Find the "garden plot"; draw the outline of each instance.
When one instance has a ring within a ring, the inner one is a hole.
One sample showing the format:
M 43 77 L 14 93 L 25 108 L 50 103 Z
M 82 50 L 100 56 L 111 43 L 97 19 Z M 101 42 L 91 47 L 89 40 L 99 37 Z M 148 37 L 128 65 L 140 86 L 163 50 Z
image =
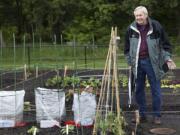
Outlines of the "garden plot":
M 40 71 L 38 77 L 36 77 L 34 72 L 32 72 L 30 77 L 26 80 L 23 79 L 23 72 L 17 72 L 17 78 L 22 78 L 17 80 L 16 86 L 17 90 L 24 89 L 25 91 L 25 97 L 24 102 L 30 102 L 30 109 L 25 110 L 23 116 L 24 114 L 24 122 L 22 125 L 18 125 L 14 128 L 0 128 L 0 134 L 7 135 L 11 134 L 14 135 L 18 135 L 22 134 L 24 135 L 28 135 L 27 131 L 35 125 L 39 130 L 38 134 L 43 135 L 56 135 L 62 134 L 63 128 L 56 127 L 48 128 L 40 128 L 40 124 L 36 120 L 35 94 L 34 92 L 35 88 L 40 87 L 45 87 L 45 82 L 50 78 L 52 78 L 57 75 L 57 71 Z M 178 89 L 175 93 L 173 88 L 165 88 L 170 91 L 163 92 L 162 123 L 164 123 L 160 126 L 155 126 L 150 122 L 139 126 L 139 131 L 141 134 L 148 135 L 151 128 L 158 127 L 163 127 L 175 129 L 177 134 L 180 133 L 177 125 L 179 125 L 180 100 Z M 120 87 L 120 105 L 123 111 L 124 116 L 127 121 L 129 128 L 133 127 L 130 122 L 130 120 L 134 115 L 135 105 L 134 103 L 132 108 L 128 108 L 128 98 L 127 87 Z M 66 95 L 66 106 L 65 104 L 66 112 L 66 118 L 60 123 L 63 127 L 66 124 L 65 121 L 71 122 L 74 121 L 73 113 L 72 109 L 73 101 L 73 96 L 74 92 L 78 92 L 74 85 L 70 88 L 66 89 L 64 84 L 64 88 Z M 67 76 L 75 75 L 77 77 L 79 76 L 84 79 L 84 81 L 94 77 L 101 78 L 103 71 L 101 70 L 86 70 L 80 71 L 68 71 Z M 2 78 L 6 78 L 8 83 L 6 85 L 6 81 L 3 82 L 3 86 L 7 88 L 5 90 L 10 90 L 14 89 L 14 82 L 13 80 L 14 76 L 14 72 L 6 74 L 7 75 Z M 84 127 L 78 126 L 74 128 L 72 135 L 74 134 L 78 135 L 85 134 L 90 135 L 92 132 L 92 127 Z M 147 92 L 147 96 L 148 108 L 149 112 L 151 109 L 151 96 L 149 92 Z M 175 70 L 174 73 L 178 77 L 172 80 L 178 80 L 180 72 L 179 70 Z M 93 92 L 96 96 L 96 100 L 98 101 L 98 89 Z M 119 75 L 128 73 L 125 70 L 121 70 Z M 75 86 L 81 91 L 83 91 L 84 87 L 79 87 L 82 85 Z M 59 76 L 63 77 L 63 71 L 59 71 Z M 149 115 L 149 121 L 151 121 L 151 115 Z M 8 76 L 11 81 L 8 82 Z M 73 90 L 73 94 L 67 95 L 72 92 Z M 60 85 L 57 87 L 60 88 Z M 7 87 L 6 86 L 11 86 Z M 70 123 L 73 124 L 75 123 Z

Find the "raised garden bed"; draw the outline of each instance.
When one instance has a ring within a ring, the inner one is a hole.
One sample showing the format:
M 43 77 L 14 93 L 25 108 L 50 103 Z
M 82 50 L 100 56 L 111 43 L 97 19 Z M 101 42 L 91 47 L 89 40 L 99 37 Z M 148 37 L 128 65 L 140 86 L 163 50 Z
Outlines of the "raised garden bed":
M 163 91 L 163 102 L 162 111 L 164 111 L 162 116 L 162 120 L 163 124 L 160 126 L 155 126 L 150 122 L 147 123 L 139 126 L 139 134 L 138 135 L 142 134 L 143 135 L 150 135 L 149 131 L 151 128 L 158 127 L 163 127 L 172 128 L 176 130 L 176 135 L 180 134 L 180 130 L 179 130 L 177 125 L 179 125 L 180 123 L 180 98 L 179 89 L 177 89 L 174 93 L 173 89 L 169 88 L 165 88 L 161 91 Z M 16 73 L 17 77 L 16 82 L 16 86 L 14 86 L 14 73 L 9 73 L 2 75 L 2 81 L 3 79 L 2 86 L 3 90 L 15 90 L 13 89 L 19 90 L 24 89 L 26 92 L 25 97 L 25 101 L 29 101 L 32 105 L 35 105 L 35 100 L 34 89 L 38 87 L 43 87 L 47 79 L 57 74 L 57 72 L 53 71 L 48 71 L 44 70 L 39 72 L 39 75 L 36 79 L 35 74 L 32 70 L 31 74 L 27 80 L 24 80 L 23 76 L 23 72 L 20 72 Z M 60 128 L 58 127 L 49 128 L 45 129 L 40 129 L 39 127 L 39 123 L 36 122 L 36 115 L 35 110 L 32 110 L 24 112 L 24 121 L 27 124 L 21 127 L 9 128 L 0 128 L 0 134 L 5 135 L 11 135 L 9 134 L 16 135 L 28 135 L 27 131 L 33 126 L 37 126 L 39 129 L 39 133 L 36 135 L 58 135 L 62 134 Z M 126 129 L 127 134 L 131 134 L 130 130 L 133 129 L 133 125 L 131 124 L 130 120 L 134 115 L 134 111 L 136 107 L 135 103 L 134 105 L 133 103 L 132 108 L 129 108 L 127 102 L 128 104 L 128 96 L 127 89 L 121 88 L 120 89 L 120 99 L 121 107 L 124 113 L 124 115 L 129 127 Z M 89 70 L 81 72 L 82 71 L 76 71 L 76 75 L 73 71 L 68 71 L 67 75 L 69 75 L 84 76 L 84 78 L 90 76 L 98 76 L 100 79 L 103 72 L 102 70 L 96 70 L 87 71 Z M 83 134 L 86 135 L 90 135 L 92 132 L 92 127 L 77 127 L 72 135 L 74 134 L 79 135 Z M 72 105 L 72 100 L 68 100 L 70 101 L 66 101 L 66 117 L 65 121 L 72 120 L 73 120 Z M 147 97 L 148 109 L 150 112 L 151 108 L 151 95 L 148 91 L 147 93 Z M 175 70 L 176 80 L 180 79 L 180 70 Z M 125 70 L 121 70 L 120 73 L 126 74 L 128 72 Z M 59 71 L 60 76 L 63 76 L 63 71 Z M 151 122 L 151 118 L 150 114 L 148 118 Z

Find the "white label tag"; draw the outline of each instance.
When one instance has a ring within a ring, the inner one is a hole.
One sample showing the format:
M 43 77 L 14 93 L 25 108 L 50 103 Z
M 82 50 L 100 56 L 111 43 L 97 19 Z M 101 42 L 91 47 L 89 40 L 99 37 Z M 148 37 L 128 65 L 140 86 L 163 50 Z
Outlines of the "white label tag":
M 49 128 L 55 126 L 59 126 L 59 122 L 55 120 L 41 120 L 40 123 L 40 127 L 43 128 Z

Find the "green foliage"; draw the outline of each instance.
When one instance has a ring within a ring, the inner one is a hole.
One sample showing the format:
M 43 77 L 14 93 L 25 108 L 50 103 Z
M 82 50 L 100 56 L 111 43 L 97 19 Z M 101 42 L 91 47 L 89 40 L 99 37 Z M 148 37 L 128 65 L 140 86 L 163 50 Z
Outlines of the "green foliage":
M 120 86 L 121 87 L 125 88 L 128 87 L 128 76 L 124 74 L 119 74 L 119 79 L 118 77 Z
M 29 129 L 28 129 L 27 133 L 30 134 L 34 134 L 34 133 L 36 129 L 36 134 L 37 132 L 38 134 L 39 130 L 36 126 L 33 126 Z
M 176 89 L 180 88 L 180 85 L 178 80 L 174 80 L 174 75 L 171 75 L 170 73 L 166 75 L 166 78 L 161 80 L 161 88 L 169 88 Z M 125 88 L 125 90 L 128 86 L 128 76 L 123 74 L 120 74 L 118 80 L 119 78 L 120 87 Z M 150 85 L 147 78 L 145 84 L 147 88 L 150 88 Z
M 98 128 L 102 135 L 106 135 L 108 131 L 109 132 L 114 133 L 116 135 L 125 135 L 124 128 L 126 124 L 125 120 L 124 120 L 123 116 L 120 116 L 118 119 L 118 116 L 115 116 L 117 115 L 111 112 L 108 112 L 107 117 L 103 119 L 98 118 L 97 128 Z
M 71 77 L 67 76 L 66 75 L 63 79 L 62 87 L 67 88 L 65 87 L 71 86 Z
M 94 77 L 90 77 L 88 81 L 87 79 L 87 85 L 94 87 L 92 88 L 97 88 L 101 86 L 101 82 L 100 79 L 95 79 Z
M 81 87 L 85 87 L 89 85 L 90 86 L 94 88 L 95 89 L 100 87 L 101 85 L 101 80 L 99 79 L 93 78 L 95 77 L 91 77 L 87 80 L 81 80 L 80 85 Z
M 5 43 L 8 43 L 12 45 L 13 43 L 13 33 L 16 34 L 17 32 L 17 27 L 15 26 L 5 26 L 1 28 L 0 31 L 2 31 L 3 37 L 4 39 L 3 40 L 7 42 Z
M 84 88 L 89 85 L 95 89 L 100 88 L 101 84 L 101 80 L 94 77 L 90 77 L 89 79 L 85 80 L 80 79 L 79 77 L 73 76 L 72 77 L 68 76 L 67 76 L 63 78 L 59 76 L 54 76 L 56 77 L 50 78 L 45 82 L 45 86 L 47 87 L 56 88 L 73 88 L 84 87 Z M 164 88 L 171 88 L 175 89 L 176 88 L 180 88 L 179 82 L 174 80 L 173 82 L 171 76 L 172 75 L 167 75 L 168 77 L 168 79 L 165 79 L 161 80 L 161 87 Z M 124 74 L 120 74 L 118 80 L 119 78 L 119 81 L 120 87 L 125 88 L 129 87 L 128 86 L 128 76 Z M 147 79 L 146 82 L 146 87 L 149 88 L 150 86 L 150 85 Z M 177 82 L 176 84 L 172 84 L 175 82 Z
M 55 77 L 51 78 L 50 78 L 45 82 L 45 86 L 48 87 L 56 87 L 61 86 L 62 82 L 62 78 L 61 77 L 56 75 Z
M 87 82 L 88 81 L 81 81 L 80 86 L 82 87 L 86 87 L 88 85 Z
M 100 4 L 96 7 L 98 8 L 98 12 L 96 12 L 95 16 L 100 19 L 101 22 L 107 23 L 107 22 L 111 23 L 113 18 L 111 17 L 113 17 L 113 13 L 117 10 L 118 6 L 117 8 L 118 5 L 116 4 L 106 3 L 102 3 L 104 4 Z
M 76 17 L 72 23 L 64 32 L 65 36 L 66 36 L 67 40 L 72 41 L 75 37 L 76 42 L 81 43 L 90 43 L 91 40 L 92 42 L 93 30 L 94 24 L 94 20 L 90 20 L 82 16 L 83 17 L 78 17 L 80 16 Z
M 148 9 L 150 16 L 160 21 L 167 31 L 168 34 L 174 37 L 180 37 L 180 27 L 179 10 L 180 4 L 179 0 L 134 0 L 133 2 L 130 0 L 124 0 L 120 1 L 116 0 L 111 1 L 99 0 L 96 1 L 92 0 L 45 0 L 47 1 L 41 0 L 1 0 L 0 5 L 0 28 L 3 32 L 5 45 L 12 40 L 12 32 L 17 33 L 17 38 L 22 39 L 21 37 L 25 32 L 28 36 L 29 41 L 33 40 L 32 39 L 33 32 L 37 41 L 41 37 L 42 41 L 46 41 L 51 42 L 55 33 L 57 37 L 57 42 L 60 41 L 60 36 L 62 33 L 64 41 L 72 41 L 74 38 L 78 43 L 87 44 L 91 44 L 93 39 L 96 44 L 102 44 L 107 45 L 109 41 L 111 26 L 118 26 L 121 37 L 124 36 L 124 31 L 131 21 L 132 22 L 134 20 L 133 11 L 135 7 L 141 5 L 145 5 Z
M 78 77 L 72 76 L 71 79 L 71 86 L 73 87 L 77 87 L 80 83 L 80 78 Z
M 68 130 L 69 134 L 74 133 L 75 127 L 71 125 L 68 125 Z M 67 128 L 66 130 L 67 126 L 65 126 L 61 128 L 61 133 L 64 135 L 68 134 L 66 132 Z
M 63 78 L 59 76 L 57 76 L 57 75 L 53 77 L 48 79 L 45 83 L 46 88 L 47 87 L 56 88 L 56 87 L 59 88 L 76 88 L 80 87 L 80 86 L 85 88 L 87 85 L 91 86 L 96 89 L 97 88 L 101 86 L 101 82 L 100 79 L 95 79 L 97 78 L 92 77 L 87 80 L 83 80 L 81 79 L 77 76 L 66 76 Z

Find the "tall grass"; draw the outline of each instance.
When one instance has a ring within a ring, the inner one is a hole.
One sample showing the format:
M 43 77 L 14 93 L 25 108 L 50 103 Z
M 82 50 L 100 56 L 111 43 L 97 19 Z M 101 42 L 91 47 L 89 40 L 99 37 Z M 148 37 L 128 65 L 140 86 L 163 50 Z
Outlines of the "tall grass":
M 89 46 L 78 46 L 60 45 L 56 45 L 50 44 L 52 45 L 37 45 L 33 47 L 31 46 L 25 46 L 27 47 L 21 46 L 17 46 L 16 48 L 12 47 L 2 47 L 1 49 L 0 62 L 1 68 L 14 68 L 14 66 L 19 67 L 25 66 L 23 65 L 26 64 L 30 67 L 32 67 L 35 65 L 43 66 L 48 68 L 52 66 L 57 65 L 60 67 L 67 65 L 71 68 L 78 67 L 83 68 L 81 67 L 92 68 L 102 68 L 104 65 L 108 49 L 108 47 L 106 46 L 95 47 Z
M 15 67 L 22 67 L 26 64 L 29 67 L 34 67 L 35 65 L 40 67 L 47 68 L 54 68 L 52 67 L 64 68 L 64 66 L 68 66 L 71 69 L 78 68 L 76 69 L 87 68 L 103 69 L 104 67 L 107 54 L 108 50 L 108 46 L 95 46 L 91 45 L 87 46 L 83 46 L 63 45 L 57 45 L 51 44 L 47 45 L 43 44 L 41 45 L 37 44 L 34 46 L 30 45 L 26 45 L 26 46 L 21 45 L 17 46 L 14 50 L 14 47 L 1 47 L 0 60 L 0 65 L 1 69 L 12 69 Z M 125 60 L 123 54 L 122 48 L 118 49 L 118 62 L 118 68 L 122 68 L 127 67 L 126 61 Z M 180 57 L 178 56 L 172 56 L 175 61 L 178 67 L 180 67 Z

